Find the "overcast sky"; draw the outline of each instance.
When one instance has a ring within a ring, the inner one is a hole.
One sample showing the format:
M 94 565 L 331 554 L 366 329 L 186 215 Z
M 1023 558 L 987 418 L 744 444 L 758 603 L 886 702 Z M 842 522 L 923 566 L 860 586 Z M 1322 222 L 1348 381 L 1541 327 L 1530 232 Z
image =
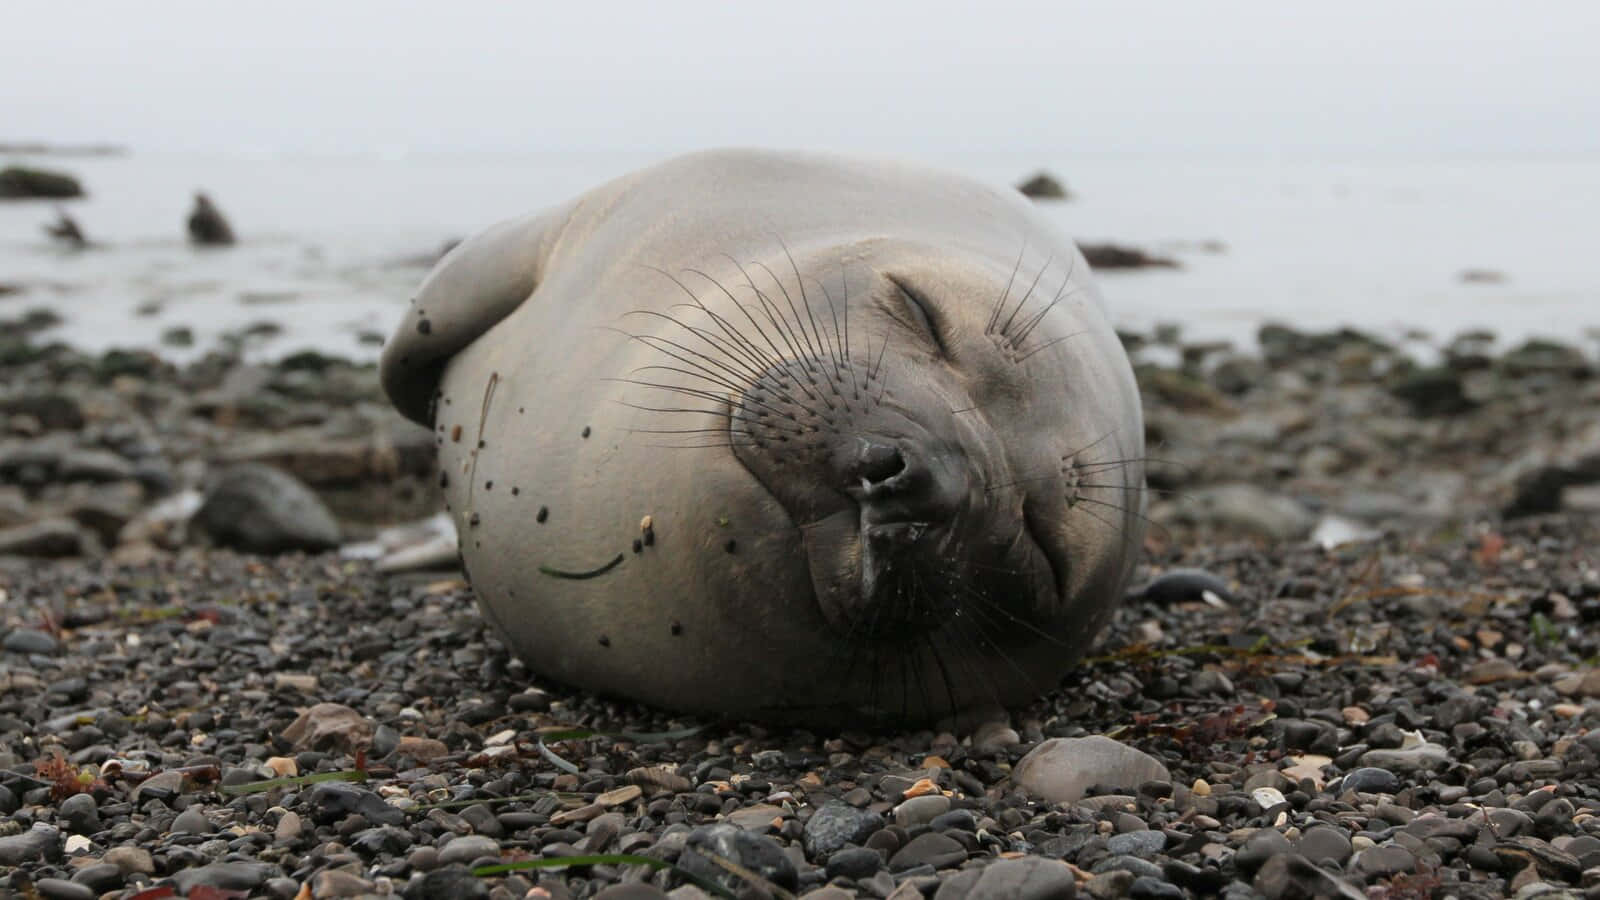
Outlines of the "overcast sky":
M 6 0 L 0 62 L 0 140 L 117 141 L 142 149 L 505 151 L 599 149 L 671 150 L 730 144 L 896 151 L 1210 152 L 1583 153 L 1600 151 L 1600 3 L 1595 0 L 1405 2 L 1254 0 L 967 2 L 837 2 L 833 0 L 656 0 L 652 2 L 319 0 Z

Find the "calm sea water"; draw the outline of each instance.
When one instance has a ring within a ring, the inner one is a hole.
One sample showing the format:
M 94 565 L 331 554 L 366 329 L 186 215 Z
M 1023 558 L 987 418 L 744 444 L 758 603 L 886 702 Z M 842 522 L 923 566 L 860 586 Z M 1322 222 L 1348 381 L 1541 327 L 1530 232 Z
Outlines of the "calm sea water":
M 1182 269 L 1102 274 L 1101 285 L 1118 323 L 1132 328 L 1177 321 L 1188 336 L 1249 342 L 1261 321 L 1276 320 L 1311 328 L 1351 324 L 1395 337 L 1417 328 L 1439 341 L 1467 328 L 1490 328 L 1506 341 L 1545 334 L 1595 346 L 1600 342 L 1600 255 L 1595 254 L 1595 211 L 1600 208 L 1600 159 L 1313 159 L 1024 156 L 941 154 L 921 159 L 1003 185 L 1044 167 L 1066 180 L 1076 199 L 1043 207 L 1067 231 L 1085 241 L 1114 240 L 1174 254 Z M 500 219 L 556 203 L 594 184 L 660 158 L 659 154 L 611 153 L 449 156 L 133 155 L 113 158 L 30 160 L 79 174 L 91 196 L 65 205 L 99 247 L 79 254 L 54 248 L 39 227 L 54 216 L 49 203 L 0 203 L 0 282 L 22 284 L 25 292 L 0 298 L 0 318 L 45 305 L 66 319 L 56 336 L 86 347 L 158 346 L 161 333 L 179 324 L 193 329 L 198 353 L 227 331 L 267 320 L 284 328 L 282 336 L 255 344 L 255 354 L 274 355 L 309 347 L 362 357 L 377 352 L 361 335 L 389 331 L 425 270 L 412 260 Z M 192 191 L 207 189 L 233 222 L 241 245 L 227 250 L 195 250 L 183 238 Z M 1504 273 L 1501 283 L 1465 283 L 1458 276 L 1469 268 Z M 1226 246 L 1222 253 L 1200 248 L 1213 240 Z

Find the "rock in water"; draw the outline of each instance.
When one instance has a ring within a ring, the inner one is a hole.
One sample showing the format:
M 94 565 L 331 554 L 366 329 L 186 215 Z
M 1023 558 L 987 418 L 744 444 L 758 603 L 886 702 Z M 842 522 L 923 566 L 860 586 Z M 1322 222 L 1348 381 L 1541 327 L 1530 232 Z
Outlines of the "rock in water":
M 1036 200 L 1062 200 L 1069 199 L 1069 194 L 1062 182 L 1049 173 L 1040 171 L 1017 185 L 1017 189 L 1023 195 Z
M 1092 268 L 1099 270 L 1114 269 L 1158 267 L 1163 268 L 1178 268 L 1178 263 L 1173 259 L 1151 255 L 1140 249 L 1113 244 L 1080 244 L 1079 248 Z
M 42 198 L 67 198 L 80 197 L 84 193 L 80 184 L 73 176 L 58 172 L 13 166 L 0 170 L 0 198 L 13 199 Z
M 225 469 L 210 489 L 192 523 L 219 545 L 247 552 L 270 554 L 300 550 L 318 552 L 336 547 L 340 541 L 339 528 L 328 509 L 310 489 L 286 473 L 261 464 L 241 464 Z
M 187 224 L 190 241 L 198 245 L 211 246 L 222 246 L 235 244 L 235 237 L 228 221 L 205 193 L 197 192 L 195 196 L 195 205 L 188 219 Z
M 1013 775 L 1014 783 L 1031 794 L 1053 803 L 1072 803 L 1082 798 L 1090 786 L 1098 784 L 1134 788 L 1148 781 L 1171 781 L 1170 773 L 1160 761 L 1134 748 L 1103 736 L 1096 735 L 1082 738 L 1057 738 L 1042 742 L 1019 761 Z

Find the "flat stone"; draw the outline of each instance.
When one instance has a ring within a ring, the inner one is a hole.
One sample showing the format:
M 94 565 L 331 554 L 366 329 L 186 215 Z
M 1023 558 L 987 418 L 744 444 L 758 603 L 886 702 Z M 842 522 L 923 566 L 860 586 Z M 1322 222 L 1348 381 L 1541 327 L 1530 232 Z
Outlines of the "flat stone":
M 840 849 L 829 856 L 825 870 L 828 878 L 843 877 L 855 879 L 868 878 L 880 870 L 884 864 L 883 856 L 875 850 L 862 847 Z
M 443 846 L 440 851 L 439 860 L 442 865 L 462 864 L 466 865 L 484 857 L 499 857 L 501 853 L 499 841 L 489 837 L 478 835 L 464 835 L 455 838 Z
M 1100 784 L 1134 788 L 1148 781 L 1171 782 L 1170 773 L 1160 761 L 1134 748 L 1103 736 L 1096 735 L 1082 738 L 1053 738 L 1040 743 L 1018 762 L 1012 776 L 1013 782 L 1030 794 L 1052 803 L 1074 803 L 1083 798 L 1089 786 Z
M 889 865 L 891 872 L 901 872 L 922 865 L 930 865 L 937 869 L 958 865 L 967 859 L 967 850 L 961 843 L 943 834 L 930 832 L 914 838 L 890 858 Z
M 1113 855 L 1128 855 L 1144 858 L 1149 858 L 1162 850 L 1166 844 L 1166 835 L 1160 831 L 1147 829 L 1112 835 L 1107 841 L 1106 850 Z
M 894 810 L 894 819 L 896 824 L 908 828 L 918 825 L 927 824 L 937 817 L 950 810 L 951 799 L 940 794 L 929 794 L 910 798 L 899 804 Z
M 237 862 L 220 862 L 203 866 L 181 869 L 172 875 L 173 885 L 179 893 L 186 896 L 197 886 L 204 885 L 225 890 L 242 891 L 252 891 L 263 884 L 278 871 L 276 866 L 263 863 Z
M 58 828 L 42 823 L 35 823 L 27 832 L 0 838 L 0 866 L 19 866 L 24 864 L 58 856 L 61 849 L 61 834 Z
M 34 883 L 34 887 L 40 896 L 46 900 L 95 900 L 97 893 L 86 885 L 59 878 L 42 878 Z
M 191 806 L 178 815 L 168 830 L 174 834 L 209 834 L 215 832 L 216 828 L 205 815 L 202 809 L 196 806 Z
M 60 649 L 59 642 L 51 635 L 46 632 L 30 628 L 17 628 L 6 634 L 0 645 L 7 653 L 53 655 Z
M 1351 872 L 1359 875 L 1370 881 L 1388 877 L 1413 870 L 1417 864 L 1416 856 L 1402 847 L 1391 845 L 1382 845 L 1363 850 L 1355 856 L 1350 866 Z
M 136 846 L 119 846 L 108 849 L 102 857 L 103 862 L 116 866 L 124 877 L 137 874 L 152 875 L 155 871 L 154 861 L 149 851 Z
M 1341 866 L 1350 858 L 1353 852 L 1351 841 L 1348 835 L 1338 828 L 1329 826 L 1307 828 L 1295 846 L 1296 851 L 1314 864 L 1329 861 Z
M 1398 777 L 1387 769 L 1369 766 L 1353 770 L 1344 776 L 1339 788 L 1340 792 L 1351 791 L 1362 793 L 1381 793 L 1394 794 L 1403 789 L 1403 784 Z
M 934 895 L 934 900 L 1073 900 L 1076 894 L 1076 881 L 1070 868 L 1064 862 L 1035 856 L 999 860 L 977 870 L 966 870 L 944 881 Z

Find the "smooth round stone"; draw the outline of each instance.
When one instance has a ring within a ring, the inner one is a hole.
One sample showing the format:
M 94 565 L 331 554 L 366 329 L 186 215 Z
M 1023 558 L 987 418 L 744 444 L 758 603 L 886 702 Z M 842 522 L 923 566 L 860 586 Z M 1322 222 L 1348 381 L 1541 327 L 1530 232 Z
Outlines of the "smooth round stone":
M 1089 787 L 1096 785 L 1136 787 L 1148 781 L 1171 781 L 1170 773 L 1160 761 L 1137 749 L 1100 735 L 1079 738 L 1053 738 L 1042 742 L 1019 760 L 1013 772 L 1013 782 L 1032 795 L 1053 803 L 1075 803 L 1084 797 Z
M 54 654 L 59 648 L 59 642 L 47 632 L 29 628 L 18 628 L 5 635 L 0 647 L 9 652 L 21 654 L 40 654 L 47 655 Z
M 1157 878 L 1142 876 L 1135 879 L 1129 889 L 1129 896 L 1135 900 L 1182 900 L 1186 896 L 1184 890 L 1178 886 Z
M 1341 866 L 1352 856 L 1353 850 L 1349 836 L 1337 828 L 1328 826 L 1310 828 L 1305 832 L 1296 846 L 1296 851 L 1314 863 L 1329 861 Z
M 39 895 L 47 900 L 94 900 L 98 895 L 87 885 L 58 878 L 41 878 L 33 884 Z
M 961 843 L 941 833 L 929 832 L 914 838 L 890 858 L 890 871 L 901 872 L 926 864 L 938 869 L 957 865 L 966 860 L 968 851 Z
M 1383 845 L 1364 850 L 1356 856 L 1352 864 L 1352 871 L 1370 881 L 1388 877 L 1413 870 L 1417 864 L 1416 857 L 1409 851 L 1401 847 L 1390 845 Z
M 825 870 L 828 878 L 844 877 L 854 879 L 868 878 L 877 873 L 883 866 L 883 857 L 875 850 L 864 848 L 845 848 L 834 853 L 829 857 Z
M 936 817 L 928 823 L 931 830 L 942 831 L 953 829 L 971 832 L 977 830 L 977 820 L 972 811 L 965 809 L 953 809 Z
M 464 835 L 453 839 L 441 848 L 439 854 L 439 865 L 463 864 L 467 865 L 482 857 L 500 857 L 500 846 L 497 840 L 485 836 L 475 835 Z
M 123 873 L 117 866 L 107 863 L 98 863 L 78 869 L 72 876 L 72 880 L 93 890 L 96 895 L 120 888 L 124 883 Z
M 1353 791 L 1363 793 L 1382 793 L 1393 794 L 1403 790 L 1403 784 L 1398 777 L 1386 769 L 1374 767 L 1364 767 L 1353 770 L 1345 776 L 1339 788 L 1340 792 Z
M 950 798 L 937 794 L 929 794 L 908 799 L 897 806 L 894 811 L 895 824 L 908 828 L 929 823 L 934 819 L 950 810 L 951 802 Z
M 73 834 L 91 835 L 100 830 L 100 819 L 96 802 L 92 796 L 86 793 L 80 793 L 68 797 L 61 801 L 57 810 L 58 822 Z
M 185 833 L 190 834 L 209 834 L 215 832 L 215 828 L 199 807 L 191 807 L 178 815 L 168 831 L 175 834 Z
M 1281 833 L 1273 829 L 1261 829 L 1250 836 L 1235 855 L 1234 862 L 1242 871 L 1253 872 L 1259 868 L 1270 858 L 1281 853 L 1291 852 L 1292 848 L 1287 838 Z
M 1107 851 L 1114 855 L 1147 858 L 1161 851 L 1166 846 L 1166 837 L 1163 832 L 1152 830 L 1141 830 L 1112 835 L 1107 841 Z
M 666 900 L 669 895 L 656 886 L 646 883 L 629 883 L 608 886 L 594 895 L 594 900 Z

